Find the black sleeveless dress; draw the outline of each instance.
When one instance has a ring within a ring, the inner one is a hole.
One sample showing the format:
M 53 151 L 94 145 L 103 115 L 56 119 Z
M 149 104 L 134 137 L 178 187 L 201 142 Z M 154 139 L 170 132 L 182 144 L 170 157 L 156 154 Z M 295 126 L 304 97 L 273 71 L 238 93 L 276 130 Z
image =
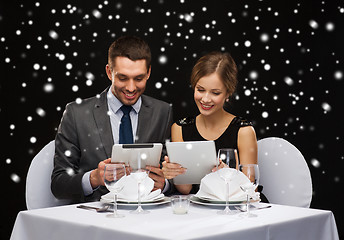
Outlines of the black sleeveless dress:
M 241 117 L 236 116 L 232 120 L 227 128 L 224 132 L 219 138 L 215 140 L 216 152 L 222 148 L 231 148 L 238 149 L 237 142 L 238 132 L 241 127 L 252 126 L 254 125 L 245 119 Z M 196 124 L 196 117 L 190 117 L 179 120 L 175 123 L 182 127 L 182 135 L 184 141 L 207 141 L 200 134 L 197 129 Z
M 242 127 L 253 126 L 252 122 L 249 121 L 241 117 L 237 116 L 232 119 L 232 120 L 227 128 L 224 132 L 218 139 L 214 140 L 217 153 L 220 148 L 231 148 L 238 149 L 237 141 L 239 129 Z M 184 141 L 208 141 L 202 137 L 198 131 L 196 125 L 196 117 L 188 117 L 179 120 L 175 123 L 182 127 L 182 136 Z M 194 184 L 190 193 L 196 193 L 199 189 L 199 184 Z M 262 202 L 268 202 L 265 196 L 261 193 L 261 198 Z M 259 186 L 257 191 L 262 192 L 262 186 Z M 238 150 L 238 155 L 240 156 L 240 153 Z M 240 163 L 240 157 L 239 158 Z

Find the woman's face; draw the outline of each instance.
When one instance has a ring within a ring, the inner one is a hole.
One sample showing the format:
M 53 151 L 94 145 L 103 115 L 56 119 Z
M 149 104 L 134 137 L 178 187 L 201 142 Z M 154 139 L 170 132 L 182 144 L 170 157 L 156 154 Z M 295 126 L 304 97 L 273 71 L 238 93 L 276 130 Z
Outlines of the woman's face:
M 229 95 L 223 83 L 217 74 L 213 72 L 213 74 L 203 77 L 198 81 L 195 87 L 194 94 L 194 99 L 199 110 L 201 114 L 205 115 L 209 115 L 213 114 L 222 109 L 226 99 Z

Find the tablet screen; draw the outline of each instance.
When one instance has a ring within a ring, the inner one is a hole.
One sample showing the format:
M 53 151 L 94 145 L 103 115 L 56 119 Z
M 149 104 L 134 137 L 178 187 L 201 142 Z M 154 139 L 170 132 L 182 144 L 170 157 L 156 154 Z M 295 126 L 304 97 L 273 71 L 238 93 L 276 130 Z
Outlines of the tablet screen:
M 206 174 L 210 173 L 212 169 L 216 166 L 216 150 L 214 141 L 190 141 L 188 142 L 167 142 L 166 147 L 169 159 L 171 163 L 178 163 L 187 169 L 186 173 L 179 175 L 173 179 L 175 184 L 200 184 L 201 180 Z
M 143 160 L 143 167 L 146 165 L 158 167 L 160 166 L 160 162 L 162 149 L 162 143 L 140 143 L 136 144 L 114 144 L 112 150 L 111 163 L 125 163 L 126 165 L 130 165 L 137 164 L 137 159 L 141 158 Z

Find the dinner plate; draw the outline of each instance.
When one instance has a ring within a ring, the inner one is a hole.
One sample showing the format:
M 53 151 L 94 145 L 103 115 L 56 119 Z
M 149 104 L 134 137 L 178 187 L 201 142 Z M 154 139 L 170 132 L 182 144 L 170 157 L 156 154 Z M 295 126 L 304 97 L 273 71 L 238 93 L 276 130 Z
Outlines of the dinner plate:
M 142 200 L 141 203 L 143 204 L 159 202 L 162 200 L 164 200 L 165 196 L 164 194 L 159 194 L 159 195 L 155 197 L 152 199 L 146 200 Z M 112 203 L 113 201 L 112 195 L 110 198 L 108 195 L 103 195 L 100 200 L 105 203 Z M 120 203 L 131 204 L 137 204 L 137 200 L 133 201 L 126 200 L 122 199 L 117 199 L 117 203 L 120 204 Z
M 151 201 L 143 201 L 142 200 L 141 205 L 147 206 L 151 206 L 156 205 L 165 204 L 170 202 L 170 198 L 164 196 L 164 197 Z M 120 206 L 136 206 L 138 205 L 137 201 L 135 202 L 129 202 L 117 201 L 117 205 Z M 100 199 L 100 202 L 107 203 L 112 203 L 113 201 L 109 199 Z
M 224 201 L 212 200 L 201 198 L 194 196 L 193 195 L 190 199 L 190 201 L 196 204 L 211 206 L 225 206 L 226 204 L 226 202 Z M 232 206 L 238 205 L 242 205 L 246 204 L 246 201 L 229 201 L 229 205 Z M 256 201 L 252 201 L 250 202 L 254 202 Z

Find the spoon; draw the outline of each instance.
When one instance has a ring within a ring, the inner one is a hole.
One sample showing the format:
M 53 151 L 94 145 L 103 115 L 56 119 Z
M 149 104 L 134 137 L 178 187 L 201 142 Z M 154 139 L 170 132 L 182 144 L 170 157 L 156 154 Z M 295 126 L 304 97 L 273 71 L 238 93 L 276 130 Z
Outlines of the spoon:
M 99 207 L 94 207 L 83 205 L 78 205 L 77 208 L 87 209 L 90 210 L 96 210 L 98 212 L 104 212 L 109 211 L 109 205 L 106 205 L 102 207 L 98 208 Z

